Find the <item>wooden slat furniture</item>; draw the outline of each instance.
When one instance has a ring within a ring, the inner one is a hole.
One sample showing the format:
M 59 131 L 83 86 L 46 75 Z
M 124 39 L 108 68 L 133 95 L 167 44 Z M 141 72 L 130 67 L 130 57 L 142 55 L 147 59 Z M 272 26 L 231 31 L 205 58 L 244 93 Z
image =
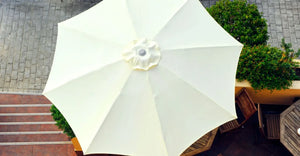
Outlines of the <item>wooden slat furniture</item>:
M 297 133 L 297 129 L 300 128 L 300 100 L 299 100 L 296 102 L 280 114 L 280 141 L 292 154 L 296 156 L 300 156 L 300 135 L 298 134 Z
M 198 154 L 205 151 L 209 150 L 211 147 L 215 137 L 218 130 L 218 128 L 215 128 L 215 129 L 209 132 L 203 136 L 198 140 L 194 143 L 181 154 L 181 156 L 192 156 L 196 154 Z
M 239 107 L 242 112 L 243 115 L 245 119 L 244 120 L 241 124 L 240 122 L 241 125 L 245 123 L 257 110 L 257 109 L 252 99 L 248 93 L 246 89 L 247 88 L 243 88 L 238 96 L 237 96 L 235 100 Z
M 241 125 L 241 123 L 240 125 L 236 119 L 231 121 L 230 121 L 220 126 L 220 133 L 224 133 L 235 129 L 240 127 Z
M 257 106 L 258 111 L 258 115 L 259 129 L 261 134 L 265 137 L 266 137 L 264 130 L 263 115 L 262 113 L 261 106 L 259 103 Z
M 268 139 L 280 139 L 280 114 L 273 113 L 271 114 L 263 114 L 261 108 L 261 104 L 258 104 L 258 113 L 259 129 L 261 134 Z
M 267 138 L 270 139 L 280 139 L 280 114 L 266 114 L 265 116 L 266 120 L 267 134 Z
M 224 133 L 230 131 L 239 127 L 245 123 L 257 110 L 257 109 L 253 101 L 249 95 L 246 90 L 246 88 L 243 88 L 237 96 L 235 100 L 237 105 L 241 111 L 245 119 L 240 123 L 236 119 L 228 122 L 224 124 L 219 127 L 221 133 Z

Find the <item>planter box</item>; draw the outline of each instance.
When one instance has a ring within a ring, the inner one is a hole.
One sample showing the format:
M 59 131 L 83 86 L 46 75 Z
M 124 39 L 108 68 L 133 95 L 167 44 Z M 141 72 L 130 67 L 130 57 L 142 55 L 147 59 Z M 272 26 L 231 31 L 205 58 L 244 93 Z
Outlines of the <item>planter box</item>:
M 77 156 L 84 156 L 82 150 L 82 149 L 79 143 L 77 138 L 75 137 L 70 140 L 72 141 L 74 148 L 74 150 Z M 89 154 L 89 156 L 122 156 L 120 155 L 105 154 L 104 154 Z
M 296 97 L 300 97 L 300 81 L 293 81 L 293 82 L 292 86 L 288 89 L 282 90 L 273 90 L 272 92 L 268 90 L 265 89 L 265 90 L 256 91 L 253 89 L 248 81 L 244 81 L 240 82 L 236 81 L 235 88 L 235 94 L 237 95 L 242 88 L 247 88 L 247 90 L 252 99 L 253 99 L 254 103 L 265 104 L 270 104 L 287 105 L 291 105 Z

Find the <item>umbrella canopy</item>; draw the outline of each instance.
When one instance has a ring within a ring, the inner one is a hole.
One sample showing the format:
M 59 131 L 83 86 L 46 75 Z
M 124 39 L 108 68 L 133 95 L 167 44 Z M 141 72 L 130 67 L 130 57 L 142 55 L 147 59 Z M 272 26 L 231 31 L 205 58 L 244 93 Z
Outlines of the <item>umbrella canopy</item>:
M 223 123 L 236 118 L 234 99 L 234 90 L 235 76 L 238 60 L 242 45 L 221 28 L 206 11 L 204 7 L 196 0 L 105 0 L 92 8 L 74 17 L 59 24 L 56 50 L 52 67 L 48 81 L 44 90 L 44 95 L 50 99 L 62 113 L 68 121 L 80 143 L 85 154 L 98 153 L 110 153 L 115 154 L 152 156 L 179 155 L 189 146 L 206 133 Z

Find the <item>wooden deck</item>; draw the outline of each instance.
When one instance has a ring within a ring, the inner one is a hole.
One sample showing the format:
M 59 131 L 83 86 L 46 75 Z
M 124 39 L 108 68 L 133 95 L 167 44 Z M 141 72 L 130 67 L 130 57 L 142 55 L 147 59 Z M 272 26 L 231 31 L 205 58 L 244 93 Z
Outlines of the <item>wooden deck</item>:
M 258 129 L 258 122 L 257 115 L 253 115 L 244 125 L 243 128 L 236 129 L 236 130 L 221 134 L 217 133 L 216 137 L 210 150 L 201 153 L 194 156 L 222 156 L 220 155 L 227 156 L 292 156 L 292 154 L 281 144 L 279 140 L 270 140 L 262 136 Z

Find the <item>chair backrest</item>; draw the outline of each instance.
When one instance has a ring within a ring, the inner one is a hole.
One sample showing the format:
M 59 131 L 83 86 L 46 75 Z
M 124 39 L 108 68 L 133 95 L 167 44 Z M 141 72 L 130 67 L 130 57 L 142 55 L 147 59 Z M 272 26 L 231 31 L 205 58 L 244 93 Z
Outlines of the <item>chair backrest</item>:
M 267 133 L 267 138 L 270 139 L 280 139 L 280 114 L 265 114 L 266 121 Z
M 280 139 L 280 114 L 277 113 L 273 114 L 275 113 L 270 114 L 266 113 L 266 114 L 263 113 L 261 108 L 261 104 L 258 104 L 258 116 L 259 128 L 261 135 L 268 139 Z
M 249 95 L 246 89 L 247 88 L 243 88 L 236 98 L 235 100 L 239 107 L 245 119 L 241 124 L 242 124 L 248 120 L 257 110 L 257 109 L 253 101 Z
M 247 121 L 257 110 L 253 101 L 249 95 L 246 90 L 246 88 L 243 88 L 239 93 L 237 97 L 235 98 L 235 102 L 236 102 L 238 106 L 240 111 L 241 111 L 244 118 L 241 120 L 243 120 L 240 124 L 236 119 L 228 122 L 220 126 L 219 131 L 220 129 L 220 133 L 224 133 L 230 131 L 239 127 Z
M 263 116 L 261 108 L 261 106 L 262 105 L 258 104 L 258 109 L 257 107 L 258 111 L 258 115 L 259 129 L 261 134 L 265 137 L 264 127 L 263 120 Z

